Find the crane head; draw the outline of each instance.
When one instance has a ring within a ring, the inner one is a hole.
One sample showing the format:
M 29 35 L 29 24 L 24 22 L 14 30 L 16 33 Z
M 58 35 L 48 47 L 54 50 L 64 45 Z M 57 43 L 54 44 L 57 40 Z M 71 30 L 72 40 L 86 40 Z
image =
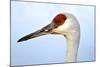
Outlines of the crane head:
M 69 13 L 59 13 L 61 14 L 57 14 L 53 19 L 50 24 L 49 24 L 41 29 L 37 31 L 25 36 L 18 40 L 18 42 L 26 41 L 27 40 L 37 37 L 44 35 L 51 34 L 57 34 L 66 35 L 67 33 L 79 30 L 79 25 L 76 18 L 71 14 Z

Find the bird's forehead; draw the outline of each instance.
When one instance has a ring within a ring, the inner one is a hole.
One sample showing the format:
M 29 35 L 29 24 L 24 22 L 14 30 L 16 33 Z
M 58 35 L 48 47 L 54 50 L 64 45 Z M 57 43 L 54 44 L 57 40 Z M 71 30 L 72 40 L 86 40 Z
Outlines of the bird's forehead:
M 67 18 L 64 14 L 59 14 L 55 16 L 53 20 L 53 24 L 54 23 L 59 26 L 60 25 L 64 24 L 64 23 Z

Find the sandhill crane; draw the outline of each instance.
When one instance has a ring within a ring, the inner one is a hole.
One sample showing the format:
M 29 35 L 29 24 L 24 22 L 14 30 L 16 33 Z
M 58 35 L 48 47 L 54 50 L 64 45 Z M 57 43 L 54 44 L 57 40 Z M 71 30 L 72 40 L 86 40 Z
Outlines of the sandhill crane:
M 80 26 L 75 16 L 70 13 L 60 13 L 56 15 L 51 22 L 51 23 L 39 30 L 30 34 L 25 36 L 18 40 L 18 42 L 20 42 L 28 40 L 32 38 L 38 37 L 43 35 L 52 34 L 58 34 L 63 35 L 66 39 L 68 45 L 67 46 L 67 52 L 65 61 L 68 62 L 77 62 L 77 56 L 79 44 L 80 38 Z

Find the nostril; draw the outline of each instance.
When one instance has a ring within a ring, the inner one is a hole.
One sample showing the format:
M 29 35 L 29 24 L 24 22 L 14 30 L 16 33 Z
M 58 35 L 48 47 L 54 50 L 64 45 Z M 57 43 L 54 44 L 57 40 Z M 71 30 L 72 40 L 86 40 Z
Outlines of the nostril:
M 44 29 L 45 32 L 50 31 L 48 29 Z

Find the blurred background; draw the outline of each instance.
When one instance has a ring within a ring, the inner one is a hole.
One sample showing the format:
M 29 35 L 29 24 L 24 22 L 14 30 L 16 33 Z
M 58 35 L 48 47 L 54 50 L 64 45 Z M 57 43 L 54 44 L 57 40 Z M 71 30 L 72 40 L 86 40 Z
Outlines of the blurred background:
M 81 37 L 79 49 L 78 54 L 78 62 L 87 61 L 91 61 L 95 60 L 95 52 L 94 35 L 95 30 L 94 29 L 95 21 L 94 17 L 95 18 L 94 12 L 95 8 L 92 6 L 77 5 L 61 4 L 54 4 L 46 3 L 28 2 L 24 2 L 12 1 L 11 4 L 11 65 L 24 65 L 41 64 L 59 63 L 64 63 L 65 61 L 65 57 L 67 48 L 66 41 L 64 37 L 59 35 L 47 35 L 43 36 L 33 39 L 30 40 L 25 42 L 20 43 L 16 43 L 18 42 L 16 41 L 25 35 L 33 32 L 39 29 L 40 29 L 51 22 L 54 16 L 56 16 L 58 13 L 67 12 L 74 14 L 78 20 L 80 24 L 81 30 Z

